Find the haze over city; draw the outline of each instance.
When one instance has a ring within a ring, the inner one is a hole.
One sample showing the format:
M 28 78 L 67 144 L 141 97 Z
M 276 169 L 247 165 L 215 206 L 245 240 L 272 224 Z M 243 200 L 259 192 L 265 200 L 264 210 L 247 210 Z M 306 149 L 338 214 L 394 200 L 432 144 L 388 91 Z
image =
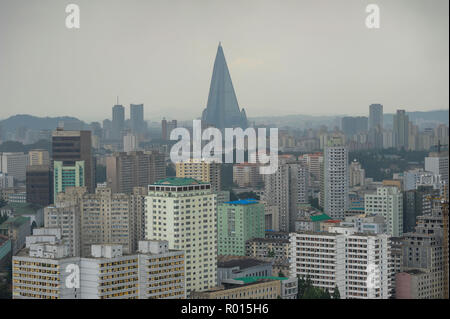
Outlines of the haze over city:
M 155 1 L 77 0 L 81 10 L 81 29 L 69 31 L 64 24 L 66 2 L 47 1 L 0 0 L 0 91 L 1 97 L 0 120 L 18 113 L 42 116 L 74 116 L 86 121 L 103 120 L 118 97 L 121 104 L 144 103 L 146 120 L 160 120 L 163 116 L 186 120 L 199 117 L 206 106 L 213 65 L 218 43 L 222 43 L 240 107 L 244 107 L 248 117 L 296 114 L 330 115 L 339 114 L 365 115 L 371 103 L 383 103 L 385 113 L 393 113 L 401 107 L 415 112 L 448 108 L 448 1 L 405 0 L 401 1 L 377 1 L 381 11 L 381 28 L 376 30 L 367 29 L 365 25 L 367 1 L 219 1 Z

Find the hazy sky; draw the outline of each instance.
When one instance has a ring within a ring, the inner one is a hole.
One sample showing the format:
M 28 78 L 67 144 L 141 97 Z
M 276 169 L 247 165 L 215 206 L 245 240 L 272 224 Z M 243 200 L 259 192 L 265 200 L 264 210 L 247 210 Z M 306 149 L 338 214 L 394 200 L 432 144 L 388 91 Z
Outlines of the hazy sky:
M 421 110 L 448 109 L 449 61 L 449 33 L 448 0 L 183 0 L 0 0 L 0 119 L 19 113 L 43 116 L 71 115 L 87 121 L 111 118 L 111 110 L 118 94 L 121 104 L 144 103 L 146 120 L 159 120 L 164 116 L 181 120 L 200 116 L 207 100 L 214 59 L 219 41 L 222 43 L 240 106 L 245 107 L 248 116 L 300 114 L 324 115 L 329 114 L 367 114 L 369 103 L 383 103 L 386 114 L 402 107 L 410 111 Z M 70 30 L 65 27 L 65 6 L 70 3 L 79 4 L 81 11 L 81 29 Z M 377 30 L 365 28 L 366 6 L 371 3 L 378 4 L 381 10 L 381 28 Z

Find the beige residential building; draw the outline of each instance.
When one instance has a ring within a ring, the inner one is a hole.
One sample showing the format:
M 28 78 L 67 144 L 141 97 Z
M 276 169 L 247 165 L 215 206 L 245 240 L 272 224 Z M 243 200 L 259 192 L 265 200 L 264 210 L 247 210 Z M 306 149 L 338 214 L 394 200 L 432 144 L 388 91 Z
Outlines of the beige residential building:
M 70 188 L 64 193 L 58 195 L 58 201 L 61 203 L 70 203 L 79 205 L 81 214 L 81 226 L 80 230 L 81 246 L 81 256 L 87 256 L 90 252 L 91 245 L 100 244 L 110 244 L 123 245 L 123 250 L 125 254 L 129 254 L 137 249 L 137 244 L 139 239 L 138 235 L 142 237 L 143 202 L 144 194 L 141 189 L 137 188 L 133 194 L 113 193 L 110 188 L 104 187 L 98 187 L 94 194 L 87 193 L 85 188 Z
M 147 187 L 148 185 L 166 177 L 165 160 L 163 154 L 155 151 L 148 152 L 136 151 L 137 152 L 117 153 L 106 158 L 107 181 L 107 185 L 111 188 L 114 193 L 132 193 L 134 187 Z
M 260 165 L 253 163 L 242 163 L 240 164 L 235 164 L 233 167 L 233 182 L 240 187 L 253 187 L 258 188 L 263 185 L 263 179 L 261 174 L 259 173 Z
M 192 159 L 188 161 L 176 163 L 176 177 L 185 178 L 192 178 L 203 182 L 210 183 L 213 191 L 217 192 L 221 190 L 221 164 L 213 162 L 212 163 L 202 160 L 198 160 Z
M 33 150 L 29 151 L 28 155 L 29 157 L 29 166 L 42 165 L 50 165 L 50 162 L 49 153 L 47 150 L 43 150 L 37 149 L 38 150 Z

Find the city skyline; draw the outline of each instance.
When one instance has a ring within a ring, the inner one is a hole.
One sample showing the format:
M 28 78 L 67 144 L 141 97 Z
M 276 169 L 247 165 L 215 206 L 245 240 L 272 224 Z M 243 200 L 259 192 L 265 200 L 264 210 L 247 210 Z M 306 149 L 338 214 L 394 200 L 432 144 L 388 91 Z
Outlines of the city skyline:
M 6 42 L 0 49 L 0 65 L 4 71 L 0 77 L 0 89 L 3 99 L 0 118 L 4 119 L 16 113 L 57 116 L 78 111 L 72 115 L 87 121 L 98 121 L 109 116 L 118 95 L 123 105 L 143 103 L 146 109 L 145 120 L 156 120 L 176 114 L 179 120 L 198 118 L 206 106 L 216 48 L 220 40 L 227 53 L 230 71 L 240 106 L 246 110 L 248 117 L 297 114 L 331 115 L 342 114 L 366 114 L 368 104 L 383 103 L 385 113 L 393 113 L 400 108 L 417 111 L 448 109 L 448 15 L 448 1 L 436 1 L 430 6 L 424 1 L 377 1 L 381 11 L 381 29 L 369 30 L 365 25 L 367 3 L 351 1 L 344 4 L 331 2 L 287 1 L 282 5 L 263 1 L 242 3 L 236 13 L 236 3 L 217 3 L 205 5 L 200 1 L 166 3 L 134 1 L 131 7 L 120 1 L 76 1 L 81 10 L 81 29 L 66 30 L 64 6 L 52 1 L 44 1 L 45 5 L 20 1 L 1 0 L 0 37 Z M 213 13 L 220 9 L 221 17 L 215 17 Z

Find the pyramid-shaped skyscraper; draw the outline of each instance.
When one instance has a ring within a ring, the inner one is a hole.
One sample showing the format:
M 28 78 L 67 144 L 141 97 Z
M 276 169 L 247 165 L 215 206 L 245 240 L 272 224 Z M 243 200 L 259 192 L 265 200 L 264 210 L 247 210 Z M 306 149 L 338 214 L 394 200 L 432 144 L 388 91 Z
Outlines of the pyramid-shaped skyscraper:
M 224 54 L 221 44 L 219 42 L 219 45 L 215 61 L 208 99 L 207 106 L 202 115 L 202 120 L 205 124 L 210 125 L 222 130 L 226 128 L 240 127 L 246 129 L 248 124 L 246 114 L 244 109 L 240 110 Z

